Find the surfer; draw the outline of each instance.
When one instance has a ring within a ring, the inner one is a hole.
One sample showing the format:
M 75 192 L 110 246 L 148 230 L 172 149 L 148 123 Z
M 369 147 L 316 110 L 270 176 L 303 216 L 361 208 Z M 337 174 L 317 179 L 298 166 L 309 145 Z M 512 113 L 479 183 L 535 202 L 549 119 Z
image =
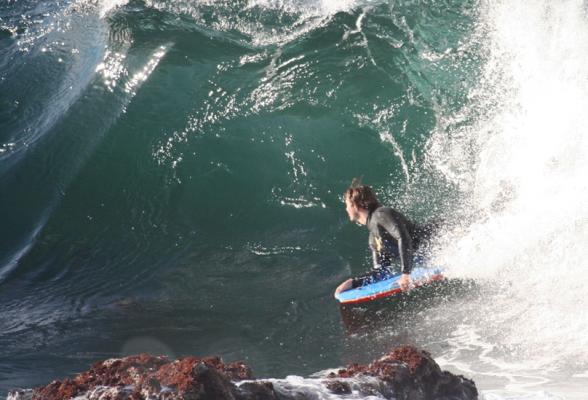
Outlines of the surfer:
M 389 207 L 381 206 L 372 188 L 362 184 L 356 178 L 344 194 L 347 213 L 351 221 L 362 225 L 366 225 L 369 231 L 369 245 L 372 251 L 373 263 L 373 269 L 366 275 L 346 280 L 336 288 L 335 294 L 354 288 L 362 286 L 367 283 L 376 282 L 387 278 L 395 273 L 394 261 L 399 259 L 400 267 L 401 276 L 397 282 L 402 290 L 408 290 L 412 284 L 410 274 L 415 250 L 425 239 L 429 237 L 435 228 L 434 224 L 423 226 L 418 226 L 410 221 L 401 213 Z

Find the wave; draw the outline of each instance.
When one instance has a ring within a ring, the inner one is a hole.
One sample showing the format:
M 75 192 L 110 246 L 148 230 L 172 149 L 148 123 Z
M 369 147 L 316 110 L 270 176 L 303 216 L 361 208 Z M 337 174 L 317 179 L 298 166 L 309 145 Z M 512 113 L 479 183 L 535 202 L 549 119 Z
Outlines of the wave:
M 438 260 L 450 266 L 455 275 L 474 278 L 492 288 L 473 310 L 479 317 L 470 327 L 483 337 L 496 338 L 488 345 L 512 351 L 511 364 L 501 364 L 498 370 L 517 369 L 513 359 L 523 359 L 539 368 L 553 368 L 556 363 L 564 370 L 574 364 L 586 365 L 588 361 L 586 336 L 582 334 L 588 325 L 588 315 L 584 312 L 583 295 L 588 276 L 585 272 L 588 254 L 585 242 L 588 238 L 588 189 L 585 177 L 588 170 L 588 137 L 585 132 L 588 86 L 584 78 L 588 61 L 583 50 L 588 40 L 588 20 L 583 2 L 568 1 L 555 4 L 544 1 L 522 4 L 501 1 L 482 2 L 475 38 L 483 65 L 479 83 L 469 94 L 470 102 L 458 111 L 441 118 L 437 131 L 429 140 L 429 157 L 435 167 L 460 193 L 456 198 L 461 204 L 449 212 L 463 219 L 445 239 Z
M 266 270 L 280 266 L 287 277 L 312 281 L 309 305 L 319 294 L 331 300 L 324 286 L 342 278 L 341 258 L 364 260 L 336 243 L 356 243 L 343 232 L 339 193 L 352 175 L 365 174 L 386 201 L 423 220 L 443 215 L 452 221 L 435 257 L 455 276 L 473 278 L 483 286 L 484 298 L 462 303 L 418 322 L 434 333 L 450 325 L 439 360 L 458 369 L 471 369 L 491 382 L 497 376 L 507 379 L 528 373 L 526 385 L 541 387 L 544 375 L 530 364 L 563 371 L 578 358 L 581 365 L 570 367 L 580 377 L 588 357 L 584 330 L 588 322 L 582 303 L 587 232 L 587 143 L 583 128 L 586 91 L 583 50 L 588 39 L 585 11 L 580 2 L 513 4 L 506 2 L 455 2 L 287 1 L 115 1 L 72 1 L 63 8 L 44 11 L 26 2 L 21 14 L 2 20 L 0 69 L 3 77 L 31 77 L 2 80 L 0 100 L 12 110 L 1 114 L 0 177 L 9 194 L 0 200 L 0 208 L 12 227 L 0 254 L 0 284 L 23 285 L 26 294 L 4 293 L 16 298 L 13 312 L 25 310 L 44 327 L 43 317 L 32 312 L 40 299 L 59 321 L 76 319 L 82 329 L 85 310 L 111 302 L 117 291 L 136 292 L 147 286 L 159 296 L 195 303 L 197 312 L 214 301 L 228 309 L 239 301 L 213 292 L 237 276 L 271 289 L 283 284 Z M 12 210 L 24 199 L 37 199 L 17 216 Z M 294 296 L 299 287 L 286 287 L 271 294 Z M 161 319 L 176 312 L 172 306 L 161 312 Z M 215 188 L 214 196 L 201 196 L 202 189 Z M 25 332 L 26 321 L 20 321 L 13 330 Z M 22 93 L 20 100 L 5 93 Z M 565 355 L 556 361 L 551 352 Z

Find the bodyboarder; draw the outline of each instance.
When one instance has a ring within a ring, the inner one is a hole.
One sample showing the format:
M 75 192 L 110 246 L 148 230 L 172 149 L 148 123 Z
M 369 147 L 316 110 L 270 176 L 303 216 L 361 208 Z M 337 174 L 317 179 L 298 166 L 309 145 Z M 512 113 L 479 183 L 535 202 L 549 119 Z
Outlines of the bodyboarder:
M 428 238 L 436 228 L 435 223 L 424 226 L 419 226 L 413 223 L 402 214 L 393 208 L 381 206 L 372 188 L 354 179 L 351 185 L 344 194 L 344 198 L 346 206 L 346 211 L 351 221 L 367 227 L 369 232 L 369 245 L 372 251 L 373 263 L 373 268 L 368 274 L 344 281 L 336 289 L 335 294 L 370 283 L 385 279 L 398 272 L 402 273 L 398 283 L 402 290 L 408 290 L 412 285 L 410 274 L 415 250 Z M 400 271 L 395 271 L 395 260 L 399 260 Z

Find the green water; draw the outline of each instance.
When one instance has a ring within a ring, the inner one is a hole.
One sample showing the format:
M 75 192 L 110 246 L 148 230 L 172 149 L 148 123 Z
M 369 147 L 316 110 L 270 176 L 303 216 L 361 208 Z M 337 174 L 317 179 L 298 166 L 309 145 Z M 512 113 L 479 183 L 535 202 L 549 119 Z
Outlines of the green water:
M 347 335 L 332 291 L 343 280 L 370 268 L 366 231 L 348 222 L 340 195 L 357 175 L 375 188 L 384 203 L 395 206 L 417 222 L 441 218 L 449 221 L 464 213 L 460 186 L 441 173 L 431 158 L 431 137 L 447 128 L 446 116 L 458 114 L 470 101 L 486 58 L 477 24 L 480 3 L 465 1 L 373 2 L 265 2 L 133 1 L 111 8 L 116 3 L 24 3 L 0 5 L 0 381 L 0 396 L 13 387 L 32 387 L 83 370 L 96 360 L 144 351 L 171 355 L 221 355 L 226 361 L 245 360 L 259 377 L 306 375 L 350 362 L 371 360 L 394 345 L 409 342 L 429 349 L 435 357 L 446 353 L 448 336 L 460 321 L 438 321 L 423 310 L 414 321 L 403 319 L 378 328 L 374 334 Z M 454 128 L 471 123 L 468 115 L 450 122 Z M 501 386 L 488 377 L 486 387 Z

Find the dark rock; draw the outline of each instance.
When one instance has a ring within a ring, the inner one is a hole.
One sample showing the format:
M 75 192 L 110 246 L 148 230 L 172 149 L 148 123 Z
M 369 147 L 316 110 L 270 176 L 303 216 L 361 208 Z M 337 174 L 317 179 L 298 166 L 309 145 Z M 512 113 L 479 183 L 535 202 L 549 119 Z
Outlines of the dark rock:
M 199 363 L 194 367 L 195 377 L 197 382 L 201 382 L 200 389 L 200 395 L 199 399 L 208 400 L 224 399 L 229 400 L 236 400 L 232 392 L 236 392 L 235 387 L 225 375 L 210 367 L 203 363 Z
M 427 400 L 456 399 L 470 400 L 477 399 L 478 393 L 473 381 L 458 375 L 454 375 L 448 372 L 442 371 L 438 365 L 427 352 L 411 346 L 401 346 L 396 348 L 390 353 L 368 365 L 352 364 L 345 369 L 339 370 L 337 374 L 331 373 L 329 378 L 348 378 L 360 375 L 375 376 L 388 385 L 397 400 Z M 380 393 L 388 397 L 379 389 Z
M 317 394 L 278 382 L 254 381 L 250 368 L 241 362 L 226 364 L 218 357 L 188 357 L 172 361 L 166 358 L 143 354 L 119 359 L 112 359 L 93 364 L 89 370 L 69 379 L 54 381 L 43 387 L 28 391 L 17 390 L 9 393 L 8 400 L 66 400 L 80 395 L 89 400 L 285 400 L 317 398 Z M 333 393 L 340 395 L 350 394 L 354 389 L 364 396 L 373 395 L 400 400 L 477 400 L 477 391 L 473 381 L 441 370 L 428 353 L 409 346 L 395 348 L 392 352 L 368 365 L 354 364 L 329 375 L 323 382 L 324 386 Z M 234 383 L 240 380 L 248 380 L 238 385 Z
M 324 382 L 326 387 L 332 392 L 335 394 L 340 394 L 338 395 L 346 394 L 350 394 L 352 391 L 351 387 L 348 382 L 344 382 L 337 380 L 331 380 L 333 381 L 328 381 Z
M 145 354 L 117 359 L 111 359 L 93 364 L 89 370 L 78 375 L 74 378 L 61 381 L 54 381 L 44 387 L 35 389 L 31 392 L 12 391 L 9 398 L 15 400 L 23 399 L 40 400 L 64 400 L 87 393 L 89 398 L 109 400 L 142 400 L 148 398 L 197 400 L 216 399 L 234 399 L 234 395 L 238 390 L 231 380 L 253 379 L 251 371 L 244 363 L 225 364 L 217 357 L 198 358 L 188 357 L 171 362 L 165 357 L 157 357 Z

